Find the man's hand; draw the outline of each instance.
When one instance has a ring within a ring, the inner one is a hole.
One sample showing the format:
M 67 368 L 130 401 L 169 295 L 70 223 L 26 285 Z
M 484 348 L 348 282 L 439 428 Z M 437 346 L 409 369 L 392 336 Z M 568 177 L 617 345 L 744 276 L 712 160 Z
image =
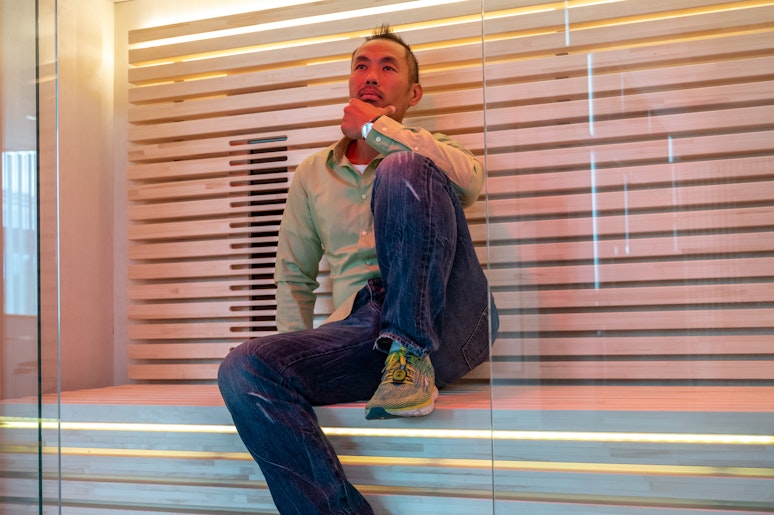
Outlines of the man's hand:
M 349 102 L 344 108 L 344 114 L 341 125 L 342 133 L 350 139 L 355 140 L 361 138 L 361 129 L 364 124 L 377 117 L 384 115 L 389 116 L 395 113 L 395 107 L 390 105 L 383 108 L 377 107 L 369 103 L 353 98 Z

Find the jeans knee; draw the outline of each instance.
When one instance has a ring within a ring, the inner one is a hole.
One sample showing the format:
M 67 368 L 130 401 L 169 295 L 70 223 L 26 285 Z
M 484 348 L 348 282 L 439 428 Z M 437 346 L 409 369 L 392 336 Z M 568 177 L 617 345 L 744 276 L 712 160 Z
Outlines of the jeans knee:
M 434 168 L 433 162 L 428 158 L 414 152 L 408 151 L 403 151 L 390 154 L 381 161 L 375 172 L 375 179 L 383 183 L 387 182 L 400 183 L 416 177 L 422 168 Z
M 281 374 L 277 372 L 279 365 L 273 357 L 277 355 L 270 350 L 263 339 L 257 338 L 245 342 L 234 348 L 226 355 L 219 365 L 217 377 L 218 385 L 224 397 L 230 393 L 238 394 L 248 388 L 258 391 L 264 388 L 267 381 L 277 381 Z
M 236 362 L 241 360 L 237 351 L 238 347 L 231 350 L 224 358 L 219 365 L 217 375 L 217 383 L 223 395 L 225 396 L 227 391 L 231 390 L 236 378 L 237 373 L 243 366 Z
M 425 191 L 430 183 L 439 179 L 442 183 L 448 180 L 443 172 L 439 170 L 431 159 L 411 151 L 403 151 L 390 154 L 383 159 L 375 171 L 374 190 L 374 196 L 385 196 L 392 199 L 413 197 L 418 199 L 423 196 Z
M 237 395 L 250 385 L 259 382 L 258 379 L 263 374 L 261 371 L 262 365 L 258 356 L 253 355 L 248 341 L 230 350 L 221 362 L 218 369 L 217 382 L 220 390 L 223 397 L 226 398 L 230 395 Z

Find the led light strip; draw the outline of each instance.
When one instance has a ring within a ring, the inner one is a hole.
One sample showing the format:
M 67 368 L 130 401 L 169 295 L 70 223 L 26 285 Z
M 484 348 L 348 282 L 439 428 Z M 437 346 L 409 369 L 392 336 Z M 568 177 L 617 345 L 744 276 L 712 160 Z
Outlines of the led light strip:
M 171 37 L 129 45 L 133 49 L 147 48 L 165 45 L 259 32 L 310 25 L 317 23 L 348 20 L 352 18 L 381 15 L 395 12 L 460 3 L 467 0 L 413 0 L 405 2 L 306 17 L 288 19 L 280 21 L 228 29 L 224 29 L 189 35 Z M 457 20 L 483 19 L 488 20 L 575 8 L 590 7 L 605 4 L 621 2 L 625 0 L 571 0 L 567 2 L 554 2 L 488 12 L 477 15 L 473 18 L 469 16 L 460 16 Z M 215 13 L 208 13 L 206 17 L 215 17 Z M 292 5 L 298 5 L 306 2 L 293 2 Z M 179 23 L 180 22 L 168 21 L 163 24 Z
M 348 437 L 390 437 L 413 438 L 473 439 L 505 441 L 570 441 L 593 442 L 620 442 L 730 445 L 774 445 L 774 435 L 668 433 L 622 432 L 534 431 L 473 429 L 419 429 L 397 428 L 322 427 L 327 436 Z M 44 430 L 83 431 L 109 431 L 236 434 L 236 429 L 231 425 L 167 424 L 135 423 L 57 422 L 53 420 L 42 420 L 40 424 Z M 37 428 L 39 423 L 37 419 L 29 419 L 0 417 L 0 429 L 30 429 Z
M 274 29 L 305 26 L 328 21 L 341 21 L 359 17 L 379 15 L 393 12 L 458 3 L 466 0 L 416 0 L 387 5 L 292 19 L 255 25 L 159 39 L 129 45 L 131 50 L 152 48 L 169 45 L 258 32 Z M 625 0 L 569 0 L 482 13 L 406 24 L 396 28 L 405 32 L 430 28 L 534 14 L 546 12 L 620 2 Z M 370 30 L 309 38 L 207 52 L 199 52 L 194 55 L 179 59 L 182 63 L 220 56 L 230 56 L 256 52 L 289 48 L 336 41 L 367 36 Z M 142 66 L 154 66 L 173 63 L 177 60 L 162 59 L 135 63 Z M 526 31 L 521 37 L 552 33 L 554 28 L 545 28 L 534 31 Z M 415 45 L 415 50 L 433 48 L 435 45 Z M 481 38 L 473 38 L 473 42 L 479 42 Z M 465 40 L 459 40 L 457 44 L 465 44 Z
M 180 36 L 131 45 L 132 49 L 148 48 L 158 46 L 231 36 L 279 29 L 296 27 L 331 21 L 340 21 L 360 17 L 372 17 L 394 12 L 452 4 L 461 2 L 466 0 L 415 0 L 401 3 L 359 9 L 285 20 L 237 28 L 226 29 L 191 35 Z
M 682 476 L 740 477 L 774 479 L 774 468 L 685 465 L 569 462 L 500 460 L 494 459 L 373 456 L 338 455 L 342 464 L 350 466 L 386 466 L 423 467 L 505 471 L 530 471 L 570 473 L 620 474 L 663 475 Z M 43 446 L 40 450 L 43 454 L 51 455 L 126 458 L 176 459 L 223 459 L 241 461 L 252 461 L 251 455 L 246 452 L 231 452 L 176 450 L 130 449 Z M 0 453 L 35 454 L 39 449 L 35 446 L 16 446 L 0 445 Z
M 311 25 L 317 23 L 345 20 L 355 18 L 380 15 L 396 12 L 459 3 L 466 0 L 412 0 L 404 2 L 386 5 L 291 19 L 248 26 L 159 39 L 130 45 L 130 49 L 140 49 L 258 32 Z M 569 9 L 584 8 L 613 3 L 618 3 L 625 0 L 572 0 L 565 2 L 553 2 L 487 12 L 472 16 L 461 16 L 450 19 L 444 19 L 439 22 L 423 22 L 414 27 L 412 23 L 404 28 L 411 30 L 433 26 L 446 26 L 471 21 L 496 19 Z M 768 0 L 746 0 L 748 1 L 726 2 L 715 6 L 681 9 L 659 15 L 651 14 L 632 17 L 637 21 L 650 21 L 688 15 L 716 13 L 769 6 L 772 3 Z M 603 26 L 598 22 L 591 22 L 588 28 Z M 617 25 L 621 24 L 619 19 L 609 23 Z M 293 2 L 294 6 L 304 2 Z

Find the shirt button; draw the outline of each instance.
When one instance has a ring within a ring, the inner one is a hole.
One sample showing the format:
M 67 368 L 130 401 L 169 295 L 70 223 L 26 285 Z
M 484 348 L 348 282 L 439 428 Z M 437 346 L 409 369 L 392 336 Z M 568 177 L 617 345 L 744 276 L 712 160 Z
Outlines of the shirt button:
M 365 200 L 367 198 L 367 194 L 363 193 L 362 195 L 361 193 L 361 199 Z
M 367 231 L 363 230 L 362 232 L 361 230 L 361 236 L 366 236 L 368 234 Z
M 378 135 L 375 139 L 376 142 L 381 142 L 382 138 L 379 136 Z

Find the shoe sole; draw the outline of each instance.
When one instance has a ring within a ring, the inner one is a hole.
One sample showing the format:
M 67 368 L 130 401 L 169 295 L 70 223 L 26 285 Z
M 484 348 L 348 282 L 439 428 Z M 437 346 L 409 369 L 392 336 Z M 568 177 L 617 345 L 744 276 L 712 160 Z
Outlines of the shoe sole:
M 401 409 L 391 409 L 376 407 L 370 409 L 366 412 L 365 419 L 370 420 L 400 418 L 416 417 L 428 415 L 434 410 L 434 403 L 439 394 L 438 389 L 434 388 L 432 392 L 430 402 L 424 405 Z

